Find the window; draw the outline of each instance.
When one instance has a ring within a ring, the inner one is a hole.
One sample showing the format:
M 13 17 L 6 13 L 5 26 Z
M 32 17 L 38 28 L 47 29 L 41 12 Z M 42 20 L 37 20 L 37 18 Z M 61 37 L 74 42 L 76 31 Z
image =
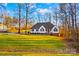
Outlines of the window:
M 41 28 L 40 31 L 44 31 L 44 28 Z
M 35 30 L 38 31 L 38 29 Z
M 36 31 L 36 29 L 32 29 L 32 31 Z
M 54 28 L 55 33 L 57 31 L 59 30 L 56 28 Z

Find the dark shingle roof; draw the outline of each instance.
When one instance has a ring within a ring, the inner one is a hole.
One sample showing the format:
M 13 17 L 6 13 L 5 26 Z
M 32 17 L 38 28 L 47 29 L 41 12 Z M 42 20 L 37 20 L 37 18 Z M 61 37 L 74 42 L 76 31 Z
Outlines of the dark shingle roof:
M 51 23 L 49 22 L 44 22 L 42 23 L 38 23 L 33 26 L 32 29 L 36 29 L 37 30 L 42 26 L 43 26 L 47 29 L 45 30 L 51 29 L 55 26 Z

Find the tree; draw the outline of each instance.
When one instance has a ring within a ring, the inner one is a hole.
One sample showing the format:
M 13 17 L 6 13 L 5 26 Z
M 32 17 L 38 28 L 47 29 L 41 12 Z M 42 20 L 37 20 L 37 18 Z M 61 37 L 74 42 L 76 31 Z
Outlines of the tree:
M 65 39 L 67 39 L 66 35 L 67 36 L 66 32 L 67 30 L 67 4 L 66 3 L 62 3 L 61 5 L 60 3 L 60 14 L 62 15 L 61 18 L 63 19 L 61 19 L 63 23 L 64 33 L 65 34 L 63 34 Z
M 57 25 L 58 20 L 58 16 L 57 12 L 55 12 L 53 18 L 54 16 L 54 18 L 56 22 L 56 27 Z
M 51 22 L 51 12 L 50 14 L 49 12 L 45 14 L 46 16 L 45 22 L 47 18 L 48 22 L 52 23 Z
M 79 12 L 79 7 L 78 4 L 75 3 L 60 4 L 60 13 L 64 15 L 60 17 L 63 18 L 62 22 L 63 20 L 64 28 L 65 30 L 64 31 L 66 32 L 64 34 L 65 35 L 65 38 L 64 39 L 68 39 L 68 40 L 72 48 L 75 48 L 77 53 L 79 53 L 79 44 L 78 43 L 79 43 L 78 33 L 79 33 L 78 30 L 79 29 L 77 25 L 78 22 L 77 22 L 78 18 L 77 17 L 79 17 L 78 11 Z M 63 17 L 64 16 L 64 18 Z M 78 6 L 78 7 L 77 6 Z M 71 41 L 71 42 L 70 42 Z M 71 43 L 72 42 L 72 43 Z
M 29 3 L 26 3 L 26 23 L 25 30 L 25 34 L 27 34 L 27 27 L 28 17 L 29 7 Z
M 20 24 L 21 20 L 21 4 L 18 4 L 18 8 L 19 16 L 19 26 L 18 33 L 20 33 L 20 28 L 21 22 Z
M 0 9 L 1 11 L 0 18 L 3 20 L 1 20 L 3 24 L 3 30 L 4 28 L 4 22 L 6 14 L 6 9 L 5 5 L 1 3 L 0 5 Z
M 29 34 L 27 32 L 27 27 L 29 20 L 30 18 L 31 20 L 31 14 L 35 11 L 31 8 L 35 8 L 32 6 L 35 5 L 31 3 L 27 3 L 25 4 L 26 8 L 26 21 L 25 30 L 25 34 Z
M 12 24 L 12 18 L 9 16 L 5 16 L 4 24 L 8 27 L 6 28 L 10 28 Z

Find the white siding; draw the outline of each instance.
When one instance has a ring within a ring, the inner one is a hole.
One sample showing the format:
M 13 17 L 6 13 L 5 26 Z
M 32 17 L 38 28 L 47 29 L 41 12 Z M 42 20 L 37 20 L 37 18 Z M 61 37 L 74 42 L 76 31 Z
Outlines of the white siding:
M 31 33 L 36 33 L 39 32 L 35 30 L 37 29 L 33 29 L 33 32 L 31 29 Z
M 36 29 L 33 29 L 33 32 L 31 29 L 31 33 L 47 33 L 45 27 L 43 26 L 41 26 L 38 30 L 37 32 Z M 44 30 L 45 31 L 41 31 L 42 27 Z
M 47 29 L 43 26 L 41 26 L 38 30 L 38 32 L 36 29 L 32 29 L 31 32 L 32 33 L 48 33 L 46 30 Z M 49 33 L 55 33 L 59 33 L 59 28 L 56 26 L 55 25 L 52 29 L 51 28 Z M 55 27 L 57 30 L 58 31 L 54 31 Z M 42 30 L 41 31 L 41 29 L 42 29 Z
M 7 31 L 7 27 L 5 25 L 1 25 L 0 27 L 0 31 Z
M 38 33 L 47 33 L 45 27 L 43 26 L 41 26 L 38 31 Z M 41 31 L 41 30 L 43 27 L 44 31 Z
M 54 26 L 50 32 L 51 33 L 59 33 L 59 28 L 56 26 Z M 58 31 L 54 31 L 55 27 L 57 30 Z

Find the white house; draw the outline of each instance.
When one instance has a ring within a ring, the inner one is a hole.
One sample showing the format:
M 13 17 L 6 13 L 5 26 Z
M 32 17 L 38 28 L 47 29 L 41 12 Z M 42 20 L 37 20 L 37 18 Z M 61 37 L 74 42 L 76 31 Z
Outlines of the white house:
M 35 33 L 40 34 L 38 33 L 44 34 L 48 34 L 49 33 L 54 34 L 58 34 L 59 32 L 59 28 L 51 23 L 49 22 L 46 22 L 42 23 L 38 23 L 34 25 L 31 29 L 31 33 L 37 34 Z
M 7 26 L 6 26 L 2 24 L 0 24 L 0 32 L 6 32 L 7 30 Z

